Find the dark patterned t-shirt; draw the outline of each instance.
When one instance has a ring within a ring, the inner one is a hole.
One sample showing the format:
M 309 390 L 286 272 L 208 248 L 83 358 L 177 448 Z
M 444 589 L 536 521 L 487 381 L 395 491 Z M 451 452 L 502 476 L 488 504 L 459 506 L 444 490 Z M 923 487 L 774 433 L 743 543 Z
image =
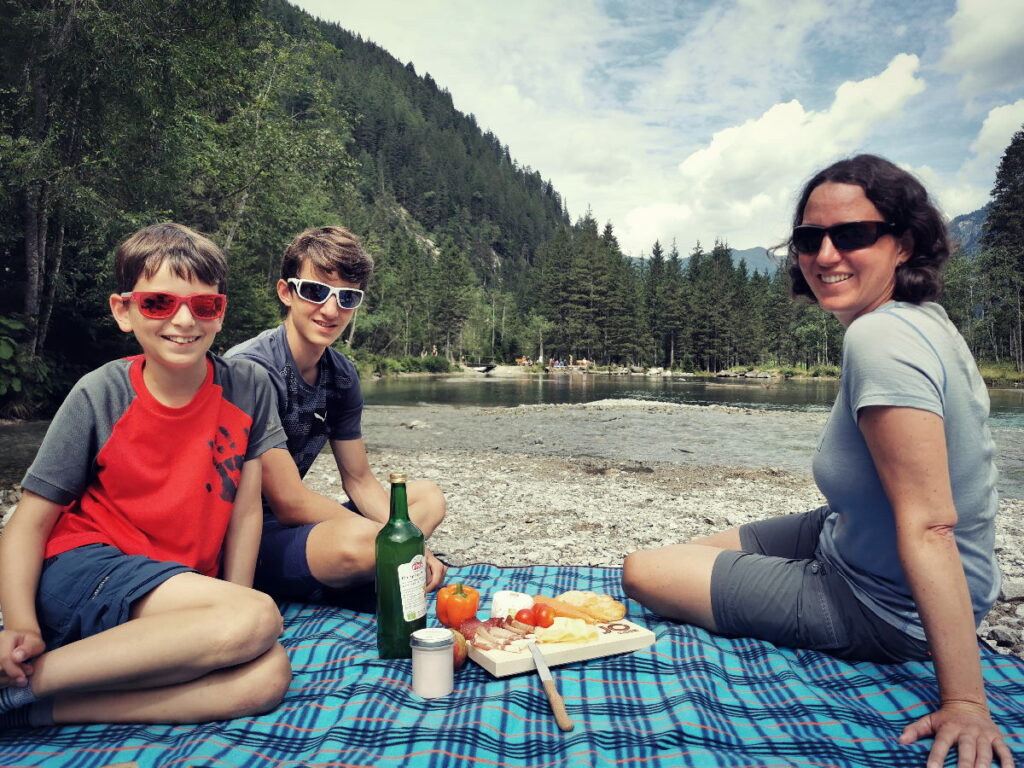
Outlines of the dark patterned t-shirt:
M 232 348 L 225 354 L 226 358 L 242 358 L 256 362 L 267 370 L 278 396 L 278 410 L 287 438 L 287 447 L 298 468 L 300 476 L 304 476 L 328 440 L 350 440 L 361 438 L 361 417 L 363 402 L 357 373 L 352 363 L 333 349 L 327 348 L 319 361 L 317 383 L 312 387 L 304 381 L 288 346 L 285 326 L 282 324 Z

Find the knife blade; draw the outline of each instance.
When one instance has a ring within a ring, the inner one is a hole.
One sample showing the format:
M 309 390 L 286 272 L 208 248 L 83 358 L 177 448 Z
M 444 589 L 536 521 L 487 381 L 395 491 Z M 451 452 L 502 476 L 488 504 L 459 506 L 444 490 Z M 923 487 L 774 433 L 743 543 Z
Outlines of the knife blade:
M 563 699 L 558 690 L 549 668 L 540 650 L 536 644 L 530 644 L 529 647 L 540 679 L 559 728 L 564 731 L 571 731 L 574 727 L 574 723 L 567 713 Z

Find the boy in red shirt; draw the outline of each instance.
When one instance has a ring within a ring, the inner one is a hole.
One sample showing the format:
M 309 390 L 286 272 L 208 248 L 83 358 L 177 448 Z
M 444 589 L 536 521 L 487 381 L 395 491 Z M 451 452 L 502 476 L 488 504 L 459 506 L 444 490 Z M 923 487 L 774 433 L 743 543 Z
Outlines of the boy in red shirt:
M 0 599 L 6 624 L 0 634 L 0 717 L 10 726 L 103 722 L 201 722 L 264 712 L 278 704 L 290 680 L 289 662 L 277 639 L 283 625 L 274 601 L 251 588 L 261 530 L 260 455 L 285 440 L 265 371 L 245 361 L 225 361 L 208 352 L 223 323 L 227 266 L 223 254 L 210 240 L 178 224 L 166 223 L 143 228 L 120 245 L 114 258 L 118 290 L 108 301 L 120 330 L 134 333 L 144 354 L 108 363 L 79 380 L 59 410 L 22 484 L 24 495 L 0 540 Z

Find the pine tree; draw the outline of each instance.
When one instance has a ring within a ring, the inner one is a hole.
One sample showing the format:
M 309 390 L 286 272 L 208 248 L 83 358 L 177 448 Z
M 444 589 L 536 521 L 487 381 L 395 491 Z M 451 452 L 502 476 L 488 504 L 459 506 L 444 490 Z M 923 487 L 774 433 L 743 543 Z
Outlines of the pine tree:
M 626 257 L 622 254 L 611 223 L 607 223 L 601 235 L 601 244 L 607 264 L 607 286 L 604 297 L 601 322 L 601 364 L 629 365 L 638 359 L 638 343 L 646 334 L 646 328 L 642 321 L 643 313 L 638 311 L 636 298 L 639 282 L 635 271 Z
M 789 297 L 789 279 L 785 269 L 780 269 L 771 276 L 765 289 L 765 297 L 763 301 L 763 346 L 768 359 L 778 365 L 795 363 L 795 344 L 791 331 L 792 322 L 798 305 Z
M 565 337 L 569 344 L 568 351 L 578 359 L 583 357 L 592 359 L 599 340 L 597 325 L 598 318 L 595 303 L 595 276 L 601 254 L 601 245 L 595 221 L 589 213 L 576 224 L 567 281 L 564 292 L 565 312 Z
M 662 320 L 667 346 L 667 366 L 671 369 L 676 367 L 678 358 L 685 350 L 681 348 L 681 334 L 687 323 L 686 301 L 681 258 L 675 243 L 673 243 L 666 265 L 665 286 L 663 297 Z
M 734 319 L 737 308 L 731 253 L 731 249 L 721 241 L 717 240 L 708 260 L 708 272 L 705 287 L 709 294 L 708 313 L 711 335 L 707 352 L 711 370 L 720 370 L 735 363 L 734 349 L 735 345 Z
M 655 241 L 646 263 L 644 286 L 647 315 L 650 326 L 650 339 L 649 344 L 652 354 L 652 364 L 656 366 L 663 365 L 665 360 L 665 327 L 664 298 L 666 287 L 665 279 L 666 267 L 663 249 L 659 241 Z
M 987 283 L 986 294 L 990 319 L 996 326 L 992 335 L 992 352 L 997 361 L 1004 355 L 1013 362 L 1018 372 L 1024 371 L 1024 306 L 1021 301 L 1024 290 L 1024 130 L 1019 130 L 1014 135 L 1001 160 L 996 177 L 982 241 L 983 252 L 979 258 L 979 268 Z
M 747 271 L 746 262 L 741 259 L 733 272 L 731 327 L 732 337 L 733 365 L 752 365 L 757 362 L 761 348 L 761 330 L 762 321 L 755 298 L 754 284 Z
M 554 327 L 548 339 L 550 349 L 561 356 L 569 354 L 571 341 L 566 335 L 566 297 L 570 278 L 569 271 L 573 250 L 572 238 L 568 227 L 561 227 L 556 230 L 553 238 L 538 249 L 534 286 L 531 292 L 533 302 L 524 297 L 524 301 L 527 307 L 532 303 L 536 304 L 538 314 L 552 323 Z
M 459 346 L 458 339 L 473 309 L 475 277 L 466 253 L 458 247 L 452 238 L 446 237 L 442 242 L 432 278 L 432 315 L 439 345 L 443 345 L 444 353 L 449 359 L 454 359 Z

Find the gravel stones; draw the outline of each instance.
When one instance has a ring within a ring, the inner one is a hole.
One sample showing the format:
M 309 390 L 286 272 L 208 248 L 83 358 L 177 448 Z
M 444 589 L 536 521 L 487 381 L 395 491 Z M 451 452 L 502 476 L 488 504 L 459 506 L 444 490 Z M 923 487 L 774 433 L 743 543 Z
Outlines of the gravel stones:
M 824 415 L 616 400 L 577 405 L 492 408 L 438 406 L 368 408 L 363 424 L 372 464 L 378 478 L 398 470 L 438 483 L 448 499 L 448 518 L 427 544 L 447 562 L 457 565 L 479 562 L 510 565 L 558 563 L 618 567 L 629 552 L 684 541 L 767 516 L 805 511 L 825 503 L 809 475 L 810 462 L 824 423 Z M 1002 499 L 997 526 L 998 558 L 1003 576 L 1002 595 L 978 631 L 997 651 L 1024 656 L 1024 616 L 1017 610 L 1024 581 L 1024 500 Z M 306 479 L 315 487 L 320 479 L 338 475 L 331 455 L 319 457 Z M 771 454 L 781 461 L 765 467 L 760 445 L 784 443 L 788 450 Z M 426 425 L 412 433 L 400 425 L 415 420 Z M 340 488 L 323 486 L 323 491 L 336 496 Z M 637 446 L 644 434 L 648 445 Z

